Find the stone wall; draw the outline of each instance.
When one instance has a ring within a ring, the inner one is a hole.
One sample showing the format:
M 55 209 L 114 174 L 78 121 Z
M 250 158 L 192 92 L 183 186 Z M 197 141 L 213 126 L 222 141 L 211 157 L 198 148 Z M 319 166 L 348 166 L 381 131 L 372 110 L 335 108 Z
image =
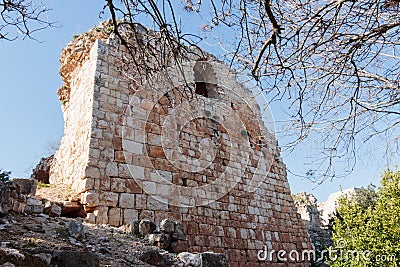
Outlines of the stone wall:
M 294 195 L 293 196 L 294 201 L 297 208 L 297 211 L 301 216 L 303 223 L 306 227 L 307 228 L 318 228 L 322 226 L 321 215 L 321 213 L 318 208 L 317 200 L 312 194 L 304 192 L 301 192 Z
M 72 184 L 73 189 L 81 193 L 81 201 L 88 213 L 87 221 L 94 223 L 118 226 L 140 219 L 149 219 L 158 222 L 167 217 L 183 224 L 187 240 L 181 242 L 180 247 L 192 251 L 212 251 L 226 254 L 231 266 L 278 266 L 287 265 L 306 266 L 308 263 L 275 263 L 259 263 L 256 253 L 266 247 L 270 250 L 300 251 L 311 248 L 309 238 L 295 209 L 286 176 L 286 168 L 280 157 L 277 142 L 260 121 L 261 113 L 251 92 L 233 78 L 226 66 L 212 60 L 208 62 L 189 61 L 181 66 L 192 78 L 192 90 L 188 90 L 182 83 L 178 72 L 172 69 L 166 79 L 164 73 L 152 73 L 152 84 L 138 85 L 134 75 L 127 77 L 122 59 L 127 57 L 127 51 L 116 39 L 111 37 L 106 41 L 97 40 L 92 46 L 89 57 L 68 76 L 70 97 L 63 107 L 65 122 L 65 134 L 50 173 L 50 182 Z M 208 73 L 199 78 L 199 70 Z
M 86 184 L 92 181 L 89 177 L 93 177 L 91 174 L 87 175 L 86 172 L 91 170 L 88 166 L 90 145 L 92 131 L 93 115 L 93 105 L 95 82 L 95 77 L 97 70 L 97 49 L 93 49 L 88 60 L 83 63 L 82 67 L 76 68 L 73 72 L 69 81 L 70 91 L 69 101 L 63 103 L 62 108 L 65 123 L 64 126 L 64 135 L 59 149 L 54 156 L 53 165 L 50 171 L 50 183 L 64 183 L 72 185 L 72 189 L 78 192 L 83 192 L 92 186 Z
M 322 212 L 319 207 L 320 205 L 317 200 L 312 194 L 305 192 L 301 192 L 294 195 L 293 196 L 297 210 L 300 215 L 304 225 L 310 237 L 315 249 L 318 261 L 316 259 L 313 263 L 314 266 L 330 266 L 322 259 L 321 255 L 327 251 L 329 247 L 333 245 L 332 237 L 331 228 L 328 224 L 323 221 L 322 216 Z
M 0 217 L 5 216 L 11 211 L 18 213 L 27 213 L 25 214 L 42 213 L 43 211 L 43 206 L 41 201 L 34 198 L 36 192 L 37 184 L 37 180 L 33 179 L 17 178 L 13 178 L 12 180 L 6 181 L 0 181 Z

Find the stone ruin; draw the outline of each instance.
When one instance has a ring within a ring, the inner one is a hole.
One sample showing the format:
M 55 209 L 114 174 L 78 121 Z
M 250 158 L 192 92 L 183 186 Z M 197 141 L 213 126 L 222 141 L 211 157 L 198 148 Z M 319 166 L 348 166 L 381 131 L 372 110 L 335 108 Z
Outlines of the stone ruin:
M 326 250 L 333 245 L 332 234 L 332 222 L 339 204 L 339 199 L 343 197 L 351 199 L 361 190 L 353 187 L 335 192 L 330 194 L 325 202 L 317 202 L 317 199 L 311 194 L 306 192 L 302 192 L 292 195 L 298 212 L 315 248 L 316 254 L 319 259 L 322 251 Z M 317 266 L 329 266 L 323 259 L 318 262 L 312 262 Z
M 80 194 L 81 202 L 87 213 L 86 222 L 116 226 L 126 225 L 138 219 L 152 220 L 158 223 L 167 218 L 186 226 L 183 230 L 187 240 L 176 243 L 174 249 L 195 252 L 211 251 L 226 254 L 230 266 L 265 266 L 258 259 L 258 250 L 284 250 L 288 253 L 292 250 L 300 252 L 311 248 L 311 243 L 294 205 L 286 175 L 286 168 L 279 155 L 280 150 L 273 134 L 269 132 L 261 121 L 262 114 L 251 91 L 238 81 L 224 64 L 218 62 L 208 54 L 206 59 L 192 55 L 192 60 L 182 60 L 181 66 L 190 81 L 183 83 L 179 72 L 172 67 L 167 76 L 161 71 L 151 73 L 151 84 L 141 84 L 134 68 L 126 68 L 126 58 L 133 56 L 114 34 L 108 34 L 100 27 L 80 36 L 71 42 L 62 52 L 60 72 L 65 84 L 58 92 L 65 122 L 64 136 L 51 164 L 49 179 L 51 183 L 69 184 L 75 192 Z M 308 266 L 307 261 L 277 263 L 276 254 L 267 266 Z M 148 58 L 135 58 L 142 61 L 155 62 L 150 54 Z M 149 34 L 142 29 L 141 38 L 146 39 Z M 139 49 L 140 44 L 131 42 L 131 47 Z
M 329 266 L 321 256 L 322 252 L 327 250 L 329 247 L 333 245 L 332 234 L 331 228 L 328 222 L 324 222 L 322 217 L 323 211 L 320 207 L 325 203 L 317 203 L 317 199 L 311 194 L 306 192 L 299 192 L 301 193 L 294 194 L 293 197 L 295 204 L 300 215 L 303 223 L 310 237 L 312 242 L 315 249 L 318 260 L 317 260 L 312 263 L 316 266 Z

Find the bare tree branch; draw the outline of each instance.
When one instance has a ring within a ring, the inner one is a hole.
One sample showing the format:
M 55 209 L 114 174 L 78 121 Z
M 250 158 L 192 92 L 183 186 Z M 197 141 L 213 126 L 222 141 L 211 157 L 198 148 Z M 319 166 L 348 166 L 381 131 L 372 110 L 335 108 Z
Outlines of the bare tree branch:
M 46 16 L 50 9 L 42 5 L 34 5 L 32 1 L 18 0 L 2 0 L 0 3 L 0 39 L 11 41 L 16 40 L 21 35 L 25 38 L 35 39 L 32 34 L 36 32 L 55 25 L 55 23 L 48 20 Z
M 179 67 L 183 58 L 205 58 L 198 46 L 205 46 L 204 39 L 209 45 L 211 37 L 215 38 L 212 44 L 221 48 L 221 60 L 229 62 L 232 67 L 254 77 L 271 101 L 286 105 L 286 120 L 279 124 L 279 132 L 284 134 L 282 146 L 287 151 L 296 150 L 307 144 L 305 151 L 315 169 L 311 171 L 321 181 L 344 174 L 352 170 L 358 156 L 359 147 L 373 142 L 380 134 L 392 140 L 385 142 L 392 145 L 387 154 L 398 154 L 400 116 L 400 43 L 398 39 L 400 32 L 399 0 L 321 0 L 251 1 L 215 0 L 199 1 L 185 0 L 178 3 L 168 0 L 163 1 L 125 0 L 105 0 L 111 15 L 115 35 L 124 41 L 132 38 L 141 45 L 137 47 L 130 47 L 131 55 L 126 61 L 128 65 L 137 68 L 144 79 L 154 70 L 173 64 Z M 183 10 L 191 16 L 197 16 L 204 31 L 202 37 L 187 31 L 181 21 Z M 149 38 L 143 38 L 137 28 L 144 18 L 151 22 L 147 26 L 152 33 Z M 344 162 L 348 169 L 341 173 L 334 169 L 335 162 Z M 156 65 L 147 64 L 142 59 L 150 57 L 155 59 Z M 125 37 L 123 27 L 130 27 L 133 33 Z

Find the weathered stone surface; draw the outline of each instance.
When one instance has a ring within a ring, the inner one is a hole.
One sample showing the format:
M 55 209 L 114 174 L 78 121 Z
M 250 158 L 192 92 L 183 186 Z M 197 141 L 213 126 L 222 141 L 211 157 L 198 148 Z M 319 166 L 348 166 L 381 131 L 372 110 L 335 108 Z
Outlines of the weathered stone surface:
M 108 224 L 110 224 L 112 226 L 118 226 L 122 224 L 122 209 L 120 208 L 110 208 L 108 212 Z
M 149 234 L 152 234 L 156 229 L 156 225 L 153 221 L 149 220 L 141 220 L 139 224 L 139 233 L 141 236 L 145 236 Z
M 311 194 L 305 192 L 301 192 L 294 195 L 293 196 L 298 213 L 300 214 L 303 221 L 303 222 L 307 228 L 310 227 L 320 227 L 321 225 L 320 211 L 318 209 L 317 201 L 315 197 Z
M 350 188 L 338 191 L 330 194 L 325 202 L 319 203 L 318 204 L 318 208 L 320 216 L 321 222 L 321 223 L 325 225 L 329 224 L 329 221 L 335 213 L 336 210 L 338 206 L 339 202 L 338 200 L 342 197 L 350 198 L 350 199 L 357 194 L 360 190 L 359 188 L 352 187 L 354 188 Z
M 70 222 L 68 226 L 68 232 L 70 236 L 78 240 L 81 240 L 85 238 L 85 230 L 84 226 L 81 222 L 73 221 L 74 222 Z
M 201 267 L 201 254 L 195 253 L 181 252 L 183 253 L 179 253 L 177 256 L 185 265 L 186 266 Z
M 33 178 L 40 182 L 47 184 L 49 183 L 49 176 L 51 165 L 53 161 L 54 155 L 50 155 L 52 156 L 42 158 L 38 164 L 32 172 L 31 178 Z
M 184 233 L 184 226 L 181 224 L 177 223 L 176 225 L 175 223 L 175 228 L 173 234 L 172 233 L 172 238 L 175 240 L 186 240 L 186 237 Z
M 38 222 L 37 222 L 33 224 L 31 223 L 23 224 L 23 228 L 33 232 L 41 233 L 45 233 L 45 229 L 44 231 L 42 223 Z
M 0 248 L 0 266 L 18 266 L 41 267 L 46 267 L 50 266 L 51 254 L 45 253 L 41 253 L 33 254 L 23 251 L 19 251 L 15 249 L 7 248 Z M 8 265 L 4 263 L 9 263 Z
M 57 217 L 61 216 L 62 212 L 62 207 L 58 204 L 54 203 L 50 201 L 47 201 L 44 206 L 43 213 L 49 215 L 51 217 Z
M 175 222 L 169 219 L 165 219 L 161 221 L 159 227 L 161 232 L 168 233 L 168 234 L 172 234 L 175 230 Z
M 171 242 L 169 251 L 171 251 L 173 253 L 180 253 L 188 250 L 188 249 L 187 245 L 185 241 L 177 240 L 172 242 Z
M 12 180 L 14 184 L 15 183 L 17 191 L 18 194 L 22 194 L 30 196 L 34 196 L 36 192 L 37 184 L 37 180 L 32 178 L 31 179 L 21 178 L 13 178 Z
M 44 206 L 41 200 L 36 199 L 32 197 L 28 197 L 26 200 L 26 205 L 24 205 L 24 209 L 23 211 L 28 214 L 38 214 L 43 212 L 44 208 Z
M 7 182 L 0 182 L 0 217 L 3 216 L 7 215 L 10 209 L 11 209 L 10 192 L 10 188 Z
M 133 220 L 135 221 L 131 221 L 129 224 L 121 226 L 120 229 L 125 232 L 125 233 L 135 235 L 133 236 L 139 235 L 139 228 L 140 220 Z
M 9 262 L 7 262 L 2 265 L 0 266 L 3 267 L 15 267 L 15 265 Z
M 136 220 L 134 221 L 130 224 L 131 228 L 131 234 L 137 235 L 141 232 L 139 232 L 139 228 L 140 220 Z
M 52 266 L 63 267 L 77 267 L 75 266 L 84 267 L 93 267 L 100 266 L 100 257 L 94 253 L 81 251 L 63 251 L 59 252 L 54 252 L 52 256 L 51 263 Z
M 46 267 L 50 266 L 52 255 L 48 253 L 42 253 L 32 254 L 24 252 L 25 259 L 24 264 L 24 266 L 37 267 Z
M 168 234 L 163 233 L 159 233 L 157 234 L 149 234 L 147 237 L 148 242 L 152 245 L 154 245 L 162 249 L 168 250 L 170 248 L 171 240 L 171 236 Z
M 124 224 L 128 224 L 133 221 L 138 220 L 138 211 L 135 209 L 124 209 L 123 212 L 123 218 Z
M 228 263 L 225 255 L 211 252 L 205 252 L 201 254 L 202 267 L 228 267 Z
M 0 248 L 0 264 L 3 264 L 7 262 L 11 263 L 18 266 L 23 266 L 25 258 L 25 256 L 19 251 L 15 249 L 9 248 Z
M 126 193 L 122 193 L 121 195 L 120 193 L 119 206 L 119 207 L 124 208 L 134 208 L 134 203 L 135 195 L 133 194 Z
M 26 204 L 22 202 L 20 202 L 16 200 L 14 200 L 12 204 L 12 210 L 17 213 L 19 213 L 24 212 Z
M 32 206 L 38 206 L 43 205 L 42 201 L 31 197 L 28 197 L 26 200 L 26 204 Z
M 138 258 L 144 262 L 145 262 L 151 265 L 159 267 L 170 267 L 172 263 L 167 258 L 162 255 L 158 249 L 148 249 L 150 250 L 143 251 L 139 253 Z
M 52 204 L 49 211 L 48 215 L 51 217 L 57 217 L 61 216 L 62 210 L 62 209 L 59 205 L 55 204 Z

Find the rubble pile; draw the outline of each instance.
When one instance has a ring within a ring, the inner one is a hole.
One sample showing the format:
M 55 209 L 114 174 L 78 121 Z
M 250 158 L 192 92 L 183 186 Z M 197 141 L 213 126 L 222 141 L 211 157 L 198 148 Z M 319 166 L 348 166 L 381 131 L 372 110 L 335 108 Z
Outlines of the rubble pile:
M 32 267 L 63 266 L 141 266 L 145 267 L 152 266 L 167 267 L 171 266 L 182 267 L 186 266 L 199 267 L 228 267 L 225 255 L 211 252 L 199 253 L 191 253 L 185 252 L 177 254 L 187 247 L 179 247 L 179 242 L 186 239 L 183 225 L 167 218 L 163 220 L 158 225 L 152 220 L 136 220 L 126 225 L 117 228 L 107 225 L 96 225 L 84 222 L 83 218 L 79 217 L 73 218 L 63 217 L 67 208 L 60 204 L 62 197 L 51 201 L 42 197 L 50 195 L 61 194 L 55 186 L 43 187 L 36 188 L 38 184 L 35 179 L 14 179 L 0 184 L 0 266 L 28 266 Z M 67 191 L 61 186 L 64 196 Z

